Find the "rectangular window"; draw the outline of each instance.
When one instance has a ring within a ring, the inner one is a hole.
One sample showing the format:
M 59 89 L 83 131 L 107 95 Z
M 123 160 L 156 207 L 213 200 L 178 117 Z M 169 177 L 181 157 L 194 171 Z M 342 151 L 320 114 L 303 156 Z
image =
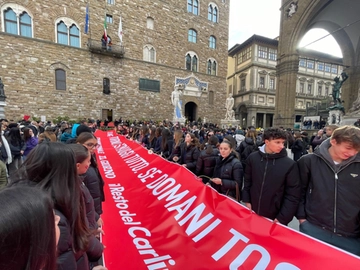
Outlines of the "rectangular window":
M 265 88 L 265 77 L 263 77 L 261 76 L 259 80 L 259 88 Z
M 308 88 L 306 89 L 308 89 L 307 94 L 312 94 L 312 84 L 308 84 Z
M 308 60 L 307 63 L 307 68 L 312 69 L 314 69 L 314 61 Z
M 62 69 L 56 69 L 55 72 L 56 89 L 57 90 L 66 90 L 66 72 Z
M 306 67 L 306 60 L 304 58 L 300 58 L 299 62 L 299 66 L 302 67 Z
M 325 88 L 325 96 L 329 96 L 329 88 L 327 85 Z
M 329 64 L 325 64 L 325 72 L 330 72 L 331 70 L 331 65 Z
M 107 3 L 111 5 L 114 5 L 115 4 L 115 0 L 107 0 Z
M 275 79 L 274 78 L 270 78 L 269 85 L 269 89 L 275 89 Z
M 322 95 L 322 85 L 319 85 L 318 87 L 318 91 L 317 95 L 320 96 Z
M 318 66 L 318 70 L 320 71 L 324 71 L 324 63 L 318 63 L 317 66 Z
M 304 83 L 300 83 L 300 93 L 304 93 Z
M 106 22 L 110 24 L 114 23 L 113 22 L 113 18 L 112 15 L 106 14 Z
M 240 89 L 244 91 L 246 90 L 246 80 L 244 79 L 241 80 L 241 85 Z
M 245 49 L 242 51 L 237 55 L 237 63 L 238 65 L 247 60 L 251 58 L 251 47 L 247 47 L 249 48 Z
M 277 50 L 275 49 L 269 48 L 269 59 L 275 61 L 277 60 Z
M 156 80 L 153 80 L 141 78 L 139 80 L 139 90 L 149 91 L 156 92 L 160 92 L 160 81 Z
M 259 46 L 258 57 L 261 58 L 267 59 L 267 47 Z
M 331 68 L 331 73 L 336 74 L 338 73 L 338 66 L 336 65 L 332 65 Z
M 104 94 L 108 94 L 109 96 L 110 92 L 110 79 L 108 78 L 103 78 L 103 92 Z

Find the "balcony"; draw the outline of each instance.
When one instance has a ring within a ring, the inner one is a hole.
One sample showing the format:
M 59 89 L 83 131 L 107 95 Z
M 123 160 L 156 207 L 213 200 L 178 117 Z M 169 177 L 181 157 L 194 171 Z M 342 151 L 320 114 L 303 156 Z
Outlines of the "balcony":
M 107 47 L 102 46 L 102 42 L 99 40 L 89 39 L 88 42 L 88 47 L 90 52 L 98 54 L 101 54 L 114 57 L 117 58 L 123 58 L 125 54 L 125 50 L 124 46 L 120 45 L 112 45 Z

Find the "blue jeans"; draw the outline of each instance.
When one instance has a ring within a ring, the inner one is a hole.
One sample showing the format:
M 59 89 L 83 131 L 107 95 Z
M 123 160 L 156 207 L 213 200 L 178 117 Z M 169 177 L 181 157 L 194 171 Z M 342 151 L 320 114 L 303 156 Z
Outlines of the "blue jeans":
M 300 231 L 308 235 L 318 239 L 332 245 L 349 252 L 354 254 L 360 257 L 360 238 L 342 236 L 334 233 L 328 230 L 324 229 L 309 222 L 305 221 L 306 222 L 301 223 L 299 227 Z

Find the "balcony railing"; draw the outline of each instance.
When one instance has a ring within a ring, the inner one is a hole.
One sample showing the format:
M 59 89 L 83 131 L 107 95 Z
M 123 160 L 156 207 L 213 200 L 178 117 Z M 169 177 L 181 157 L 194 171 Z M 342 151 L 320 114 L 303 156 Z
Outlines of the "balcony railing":
M 125 50 L 124 46 L 120 45 L 103 46 L 102 42 L 99 40 L 89 39 L 88 42 L 88 47 L 90 52 L 94 53 L 106 55 L 118 58 L 123 58 L 125 54 Z

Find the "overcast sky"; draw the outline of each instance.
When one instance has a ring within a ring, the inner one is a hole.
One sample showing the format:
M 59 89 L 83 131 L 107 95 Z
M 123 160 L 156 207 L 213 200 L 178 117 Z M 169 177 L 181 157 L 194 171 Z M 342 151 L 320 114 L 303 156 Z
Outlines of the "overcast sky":
M 281 0 L 230 0 L 229 44 L 228 49 L 232 48 L 236 43 L 240 44 L 245 41 L 250 37 L 255 34 L 271 38 L 275 38 L 279 36 L 280 18 L 280 12 Z M 341 51 L 335 40 L 332 35 L 306 48 L 317 50 L 342 57 Z M 326 35 L 328 33 L 324 30 L 311 30 L 304 37 L 300 45 L 306 45 Z

